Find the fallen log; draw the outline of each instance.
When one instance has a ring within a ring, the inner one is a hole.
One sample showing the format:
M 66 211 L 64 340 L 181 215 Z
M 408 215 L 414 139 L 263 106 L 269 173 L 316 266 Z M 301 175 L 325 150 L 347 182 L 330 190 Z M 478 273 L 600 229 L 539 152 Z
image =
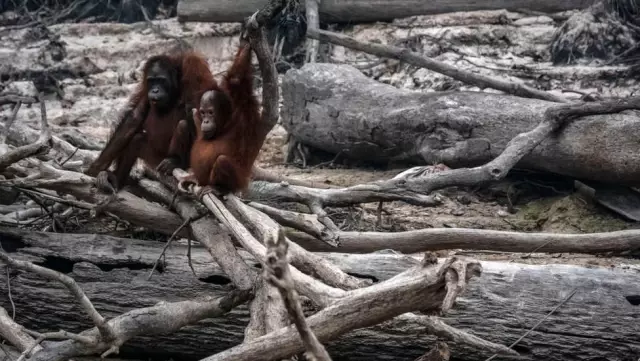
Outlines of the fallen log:
M 513 342 L 577 287 L 575 296 L 516 346 L 524 360 L 609 359 L 631 359 L 640 353 L 640 309 L 631 303 L 640 295 L 640 273 L 636 270 L 590 268 L 567 265 L 549 265 L 541 266 L 482 261 L 483 275 L 471 284 L 443 320 L 452 326 L 461 328 L 487 340 L 507 345 Z M 227 293 L 230 282 L 202 247 L 193 248 L 192 256 L 197 278 L 192 275 L 186 260 L 186 245 L 173 245 L 166 254 L 166 260 L 159 269 L 161 273 L 147 281 L 147 275 L 161 251 L 163 243 L 100 236 L 25 232 L 14 228 L 0 228 L 0 244 L 12 257 L 35 262 L 66 273 L 77 281 L 102 315 L 109 318 L 134 308 L 152 306 L 161 301 L 179 301 L 205 295 L 215 297 Z M 242 305 L 223 317 L 208 319 L 169 335 L 139 336 L 126 343 L 121 350 L 121 357 L 174 357 L 186 360 L 199 359 L 235 346 L 242 342 L 249 317 L 247 307 Z M 91 322 L 64 287 L 28 273 L 11 270 L 12 298 L 16 306 L 16 322 L 39 331 L 64 329 L 73 333 L 91 327 Z M 354 331 L 325 345 L 335 360 L 369 360 L 374 359 L 401 360 L 415 359 L 434 346 L 435 337 L 424 337 L 424 326 L 414 317 L 402 317 L 379 325 Z M 322 254 L 346 272 L 378 281 L 386 280 L 419 263 L 418 257 L 389 254 L 350 255 L 328 253 Z M 453 358 L 461 360 L 484 359 L 492 354 L 448 340 Z M 0 294 L 7 294 L 6 272 L 0 272 Z M 241 254 L 250 266 L 259 263 L 242 250 Z M 0 305 L 11 312 L 11 303 L 3 296 Z
M 465 0 L 434 0 L 430 1 L 410 0 L 399 1 L 343 0 L 324 0 L 319 3 L 320 20 L 333 23 L 343 23 L 385 21 L 412 16 L 455 12 L 485 10 L 497 10 L 501 9 L 516 10 L 524 8 L 529 10 L 548 13 L 585 8 L 592 4 L 594 0 L 543 0 L 534 2 L 527 0 L 483 0 L 470 2 Z M 232 22 L 237 22 L 242 20 L 264 6 L 268 0 L 246 0 L 238 1 L 220 0 L 216 1 L 198 0 L 180 0 L 177 7 L 178 21 Z
M 371 80 L 349 65 L 307 64 L 299 70 L 290 70 L 282 79 L 283 106 L 281 116 L 283 126 L 297 141 L 325 151 L 355 159 L 373 162 L 400 162 L 420 165 L 442 163 L 454 168 L 482 165 L 496 157 L 517 134 L 533 129 L 544 119 L 545 110 L 557 104 L 548 101 L 481 92 L 458 92 L 424 93 L 405 90 Z M 519 167 L 551 172 L 572 177 L 635 185 L 640 174 L 640 145 L 636 140 L 640 135 L 640 118 L 637 112 L 626 111 L 611 115 L 596 115 L 581 118 L 568 124 L 554 137 L 546 139 L 518 163 Z
M 336 236 L 339 241 L 339 247 L 333 247 L 306 233 L 295 231 L 291 231 L 286 234 L 289 238 L 310 252 L 323 252 L 366 253 L 391 249 L 398 252 L 409 253 L 452 249 L 479 250 L 529 253 L 533 251 L 543 253 L 565 253 L 604 254 L 610 252 L 618 254 L 640 255 L 640 230 L 626 230 L 610 232 L 570 234 L 558 233 L 527 233 L 504 231 L 458 228 L 425 228 L 425 229 L 397 232 L 339 232 Z

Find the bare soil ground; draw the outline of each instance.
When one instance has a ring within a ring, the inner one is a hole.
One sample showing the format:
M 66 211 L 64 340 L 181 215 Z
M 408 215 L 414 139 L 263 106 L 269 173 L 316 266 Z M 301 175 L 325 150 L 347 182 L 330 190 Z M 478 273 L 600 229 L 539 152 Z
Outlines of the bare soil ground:
M 56 134 L 74 130 L 101 148 L 117 113 L 139 77 L 139 66 L 145 58 L 186 41 L 207 56 L 213 69 L 225 69 L 234 51 L 239 28 L 236 24 L 180 24 L 174 19 L 155 21 L 151 24 L 61 24 L 50 27 L 48 36 L 35 36 L 30 29 L 8 31 L 0 39 L 0 90 L 24 87 L 23 81 L 43 81 L 38 71 L 54 77 L 47 96 L 49 119 Z M 627 68 L 592 64 L 575 66 L 555 67 L 550 64 L 548 47 L 551 37 L 559 22 L 549 17 L 497 11 L 408 18 L 389 24 L 359 25 L 341 30 L 358 39 L 406 46 L 442 61 L 479 73 L 507 78 L 558 93 L 568 89 L 583 92 L 597 92 L 603 95 L 630 95 L 637 87 L 637 80 L 623 76 Z M 488 188 L 443 191 L 444 203 L 436 208 L 420 208 L 396 202 L 385 204 L 378 223 L 378 204 L 331 210 L 333 218 L 343 229 L 397 231 L 433 227 L 458 227 L 535 232 L 587 233 L 635 228 L 639 226 L 581 198 L 571 189 L 542 184 L 526 177 L 506 181 Z M 379 81 L 419 91 L 479 90 L 429 71 L 339 48 L 333 48 L 328 55 L 328 61 L 352 64 Z M 290 177 L 345 186 L 392 177 L 402 169 L 380 170 L 366 168 L 331 166 L 303 168 L 283 165 L 286 133 L 277 125 L 265 143 L 257 163 L 267 169 Z M 506 260 L 525 263 L 574 263 L 592 266 L 625 267 L 629 264 L 640 265 L 640 260 L 571 254 L 551 255 L 530 255 L 474 252 L 469 254 L 481 259 Z M 138 233 L 121 225 L 116 230 L 112 219 L 81 219 L 72 230 L 76 232 L 108 232 L 123 235 L 151 238 L 158 236 L 148 232 Z M 37 128 L 38 112 L 36 107 L 22 109 L 16 121 Z M 52 37 L 63 44 L 65 55 L 61 61 L 47 56 Z M 6 106 L 0 112 L 4 122 L 12 112 Z M 519 191 L 518 202 L 511 202 L 513 188 Z M 56 66 L 68 71 L 51 72 Z M 464 251 L 450 250 L 441 255 Z M 576 98 L 580 94 L 565 93 Z

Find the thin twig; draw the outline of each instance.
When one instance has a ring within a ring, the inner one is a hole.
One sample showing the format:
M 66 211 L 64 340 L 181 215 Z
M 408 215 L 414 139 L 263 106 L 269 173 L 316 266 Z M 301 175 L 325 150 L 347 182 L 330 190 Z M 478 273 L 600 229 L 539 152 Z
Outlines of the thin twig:
M 264 181 L 272 183 L 286 183 L 286 184 L 302 186 L 312 188 L 320 188 L 324 189 L 339 188 L 333 185 L 321 182 L 307 181 L 301 180 L 294 178 L 288 177 L 284 175 L 275 173 L 254 165 L 252 169 L 252 180 L 257 181 Z
M 550 316 L 558 309 L 571 299 L 575 294 L 579 288 L 575 288 L 568 296 L 557 305 L 548 313 L 531 328 L 507 348 L 511 349 L 527 336 L 529 334 L 533 331 L 543 322 Z M 499 355 L 495 354 L 484 361 L 490 361 Z
M 554 239 L 550 239 L 550 240 L 538 246 L 533 250 L 527 254 L 522 256 L 521 255 L 521 259 L 525 259 L 530 258 L 532 254 L 554 241 Z
M 177 228 L 167 241 L 164 247 L 163 248 L 161 253 L 156 260 L 148 276 L 147 280 L 150 280 L 161 259 L 164 255 L 171 243 L 177 236 L 181 230 L 189 224 L 192 220 L 188 218 Z
M 79 149 L 79 147 L 76 147 L 75 149 L 64 161 L 60 163 L 60 166 L 64 166 L 77 152 Z
M 420 315 L 413 313 L 407 313 L 400 316 L 394 320 L 403 323 L 418 324 L 425 327 L 425 332 L 430 335 L 436 336 L 440 339 L 445 339 L 454 343 L 468 345 L 479 350 L 485 350 L 503 355 L 514 356 L 519 356 L 517 352 L 503 345 L 491 342 L 457 328 L 451 326 L 442 321 L 439 317 Z
M 90 210 L 94 208 L 94 205 L 89 203 L 76 200 L 73 200 L 59 197 L 49 194 L 32 189 L 29 189 L 21 187 L 14 187 L 23 193 L 28 194 L 37 195 L 44 198 L 63 204 L 83 209 Z
M 8 264 L 6 267 L 7 285 L 7 289 L 8 297 L 12 307 L 12 315 L 11 319 L 15 321 L 15 316 L 16 312 L 15 305 L 12 296 L 10 278 L 10 267 Z
M 197 277 L 197 275 L 194 268 L 192 260 L 192 253 L 191 255 L 192 248 L 192 242 L 191 235 L 188 239 L 188 246 L 187 253 L 188 265 L 192 272 L 195 277 Z
M 25 193 L 26 196 L 32 200 L 39 206 L 40 206 L 43 212 L 50 217 L 51 220 L 55 231 L 56 229 L 55 230 L 56 225 L 61 226 L 59 227 L 64 228 L 58 221 L 55 216 L 54 206 L 50 207 L 49 207 L 41 200 L 36 196 L 30 193 Z

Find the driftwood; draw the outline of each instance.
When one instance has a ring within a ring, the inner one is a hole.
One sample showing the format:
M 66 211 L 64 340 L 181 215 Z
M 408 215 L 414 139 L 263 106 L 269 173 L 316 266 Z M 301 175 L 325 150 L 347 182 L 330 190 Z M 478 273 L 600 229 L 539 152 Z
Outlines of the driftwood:
M 627 230 L 610 232 L 578 234 L 536 233 L 525 233 L 489 230 L 457 228 L 430 228 L 401 232 L 386 233 L 380 232 L 338 232 L 335 236 L 339 244 L 338 248 L 330 246 L 316 238 L 312 237 L 314 233 L 304 229 L 305 233 L 296 231 L 288 232 L 287 236 L 308 250 L 318 252 L 366 253 L 389 249 L 404 253 L 411 253 L 452 249 L 481 250 L 528 253 L 534 252 L 549 253 L 567 253 L 602 254 L 606 252 L 640 254 L 640 230 Z
M 507 345 L 515 341 L 576 288 L 576 295 L 515 347 L 526 360 L 560 360 L 586 358 L 629 359 L 640 352 L 640 338 L 637 332 L 640 313 L 631 303 L 640 293 L 640 273 L 636 270 L 588 268 L 566 265 L 537 266 L 495 262 L 482 262 L 483 276 L 468 286 L 465 293 L 443 319 L 448 324 L 468 331 L 487 340 Z M 100 313 L 109 318 L 138 307 L 150 307 L 161 301 L 182 301 L 204 296 L 218 297 L 228 292 L 230 281 L 202 248 L 196 246 L 191 252 L 198 278 L 193 276 L 187 264 L 185 245 L 174 244 L 168 251 L 158 274 L 148 281 L 147 276 L 163 246 L 159 243 L 102 236 L 23 232 L 9 228 L 0 228 L 1 245 L 15 258 L 33 261 L 66 273 L 77 281 Z M 223 317 L 209 318 L 170 335 L 136 336 L 121 347 L 121 355 L 153 356 L 174 354 L 186 359 L 202 358 L 240 344 L 249 315 L 246 306 L 240 306 Z M 422 355 L 434 345 L 434 337 L 424 337 L 427 317 L 407 314 L 386 323 L 348 333 L 325 346 L 334 359 L 363 360 L 379 359 L 400 360 L 414 359 Z M 72 333 L 91 327 L 91 322 L 64 287 L 33 274 L 12 269 L 11 286 L 17 322 L 33 329 L 54 331 L 61 323 Z M 325 257 L 346 272 L 383 282 L 420 262 L 416 257 L 388 254 L 353 255 L 326 253 Z M 459 341 L 447 340 L 454 359 L 475 360 L 488 358 L 493 352 L 471 347 Z M 259 262 L 246 252 L 240 251 L 246 263 L 255 267 Z M 0 275 L 0 294 L 7 294 L 6 275 Z M 11 305 L 6 298 L 0 298 L 0 305 L 11 313 Z
M 424 165 L 442 162 L 452 167 L 476 166 L 494 159 L 517 134 L 532 129 L 544 119 L 545 110 L 556 104 L 547 101 L 479 92 L 422 93 L 403 90 L 371 80 L 351 66 L 324 64 L 306 64 L 302 69 L 289 71 L 283 78 L 283 97 L 282 124 L 293 137 L 303 143 L 329 152 L 342 154 L 355 159 L 381 162 L 398 161 Z M 612 115 L 596 115 L 582 118 L 565 126 L 558 135 L 543 141 L 519 162 L 517 166 L 552 172 L 569 176 L 610 182 L 634 184 L 640 175 L 640 150 L 636 141 L 640 135 L 640 118 L 633 110 Z
M 558 12 L 568 10 L 585 8 L 592 4 L 594 0 L 545 0 L 533 2 L 526 0 L 486 0 L 469 2 L 465 0 L 447 1 L 443 0 L 425 1 L 377 1 L 374 5 L 372 0 L 322 0 L 319 5 L 320 19 L 325 22 L 338 23 L 345 22 L 349 23 L 358 22 L 385 21 L 412 16 L 452 12 L 506 9 L 511 10 L 526 9 L 541 12 Z M 268 0 L 247 0 L 237 1 L 221 0 L 213 2 L 205 0 L 179 0 L 177 10 L 179 21 L 239 22 L 266 4 Z
M 294 324 L 303 342 L 308 358 L 315 361 L 333 361 L 310 327 L 306 320 L 298 294 L 295 290 L 295 284 L 287 260 L 288 242 L 285 237 L 284 232 L 280 230 L 276 239 L 270 239 L 267 244 L 268 249 L 265 262 L 268 266 L 266 270 L 266 277 L 270 284 L 278 288 L 279 291 L 292 323 Z
M 40 137 L 35 143 L 23 146 L 12 150 L 4 154 L 0 154 L 0 171 L 5 169 L 8 166 L 24 158 L 47 152 L 50 149 L 52 136 L 49 127 L 46 114 L 46 106 L 41 96 L 39 96 L 39 100 L 41 116 L 40 129 Z M 12 118 L 8 123 L 3 133 L 6 135 L 10 127 L 13 122 L 22 103 L 22 100 L 18 100 L 13 111 Z M 34 99 L 31 103 L 35 103 Z
M 0 288 L 12 297 L 0 303 L 0 335 L 11 340 L 21 353 L 18 360 L 61 361 L 81 355 L 118 353 L 191 359 L 205 357 L 209 361 L 289 358 L 306 351 L 328 361 L 320 341 L 336 359 L 415 358 L 434 348 L 433 334 L 448 341 L 454 358 L 483 358 L 496 354 L 548 359 L 625 356 L 638 352 L 637 332 L 628 319 L 637 297 L 637 273 L 555 266 L 535 267 L 487 263 L 492 272 L 478 284 L 468 282 L 482 270 L 478 261 L 455 257 L 440 261 L 428 252 L 422 260 L 412 256 L 386 255 L 313 254 L 287 238 L 280 225 L 269 216 L 315 236 L 333 248 L 344 235 L 323 208 L 332 204 L 346 205 L 367 201 L 399 200 L 426 205 L 438 204 L 437 195 L 428 195 L 429 191 L 452 185 L 470 185 L 500 179 L 527 154 L 569 122 L 586 115 L 612 113 L 639 108 L 640 97 L 621 101 L 541 108 L 545 112 L 534 129 L 511 138 L 503 153 L 482 167 L 427 174 L 424 167 L 413 168 L 392 179 L 340 189 L 316 189 L 284 183 L 263 188 L 273 197 L 305 204 L 314 217 L 286 213 L 278 218 L 276 210 L 257 203 L 246 204 L 232 194 L 220 198 L 193 190 L 214 215 L 202 217 L 202 209 L 186 196 L 171 197 L 175 182 L 149 172 L 131 191 L 170 205 L 179 215 L 125 191 L 107 198 L 96 207 L 92 178 L 66 169 L 78 169 L 84 161 L 71 160 L 66 141 L 49 136 L 54 150 L 68 153 L 66 160 L 45 156 L 7 161 L 5 171 L 9 178 L 0 183 L 17 187 L 42 207 L 41 199 L 52 199 L 65 205 L 112 213 L 152 227 L 158 211 L 165 219 L 163 232 L 173 234 L 166 245 L 107 237 L 37 233 L 0 228 L 0 257 L 9 277 Z M 262 130 L 267 133 L 277 122 L 279 92 L 273 59 L 262 27 L 285 6 L 283 0 L 272 0 L 243 25 L 260 65 L 263 84 Z M 509 92 L 566 102 L 534 89 L 481 80 L 483 84 Z M 185 259 L 186 246 L 171 244 L 177 234 L 197 239 L 207 252 L 198 247 Z M 477 125 L 465 127 L 460 120 L 452 128 L 464 135 L 477 137 Z M 614 344 L 603 329 L 613 326 L 627 342 Z M 555 311 L 560 310 L 578 315 L 587 311 L 589 323 L 577 316 L 567 320 Z M 525 316 L 526 320 L 503 331 L 512 315 Z M 49 190 L 76 196 L 79 200 L 63 199 L 54 194 L 32 194 Z M 308 318 L 304 319 L 298 295 L 306 298 Z M 451 311 L 457 298 L 462 294 L 461 310 Z M 429 62 L 426 66 L 443 72 L 441 64 Z M 593 292 L 593 279 L 602 280 L 598 292 Z M 555 345 L 559 338 L 561 345 L 577 345 L 580 351 Z M 613 321 L 592 316 L 600 310 Z M 635 249 L 634 244 L 614 244 L 619 248 Z M 270 196 L 252 189 L 248 196 Z M 449 68 L 443 70 L 453 77 L 461 74 Z M 311 103 L 324 97 L 311 94 Z M 374 128 L 371 137 L 383 137 Z M 258 276 L 261 267 L 268 282 Z M 285 318 L 288 310 L 295 327 Z M 435 315 L 447 317 L 448 325 Z

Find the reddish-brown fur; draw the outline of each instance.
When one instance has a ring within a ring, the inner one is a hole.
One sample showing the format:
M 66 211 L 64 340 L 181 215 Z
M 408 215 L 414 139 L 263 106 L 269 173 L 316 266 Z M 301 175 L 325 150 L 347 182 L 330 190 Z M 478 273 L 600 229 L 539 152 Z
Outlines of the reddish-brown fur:
M 202 186 L 211 186 L 222 192 L 234 192 L 246 189 L 249 183 L 253 164 L 259 153 L 266 135 L 262 128 L 258 101 L 253 92 L 253 78 L 251 60 L 251 49 L 248 44 L 243 44 L 237 52 L 234 62 L 228 71 L 221 85 L 210 89 L 222 93 L 216 96 L 227 96 L 231 104 L 231 111 L 216 106 L 213 115 L 216 126 L 215 135 L 211 137 L 204 137 L 200 124 L 202 120 L 196 111 L 194 116 L 197 132 L 197 137 L 192 147 L 190 163 L 192 174 L 184 180 L 195 181 Z M 204 96 L 200 105 L 204 107 L 207 100 Z
M 105 177 L 104 173 L 112 162 L 116 162 L 113 174 L 109 174 L 118 189 L 123 186 L 136 159 L 140 158 L 148 165 L 155 168 L 160 165 L 159 170 L 170 171 L 171 165 L 188 168 L 189 155 L 195 136 L 195 129 L 191 115 L 191 109 L 199 106 L 202 95 L 205 91 L 217 85 L 205 59 L 197 53 L 186 52 L 175 55 L 154 56 L 146 62 L 142 80 L 137 89 L 129 99 L 128 110 L 118 123 L 106 146 L 86 173 L 93 176 Z M 147 78 L 150 69 L 155 63 L 159 63 L 162 69 L 176 78 L 178 84 L 172 84 L 174 95 L 176 100 L 168 110 L 160 111 L 149 101 Z

